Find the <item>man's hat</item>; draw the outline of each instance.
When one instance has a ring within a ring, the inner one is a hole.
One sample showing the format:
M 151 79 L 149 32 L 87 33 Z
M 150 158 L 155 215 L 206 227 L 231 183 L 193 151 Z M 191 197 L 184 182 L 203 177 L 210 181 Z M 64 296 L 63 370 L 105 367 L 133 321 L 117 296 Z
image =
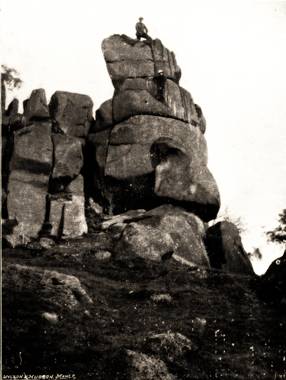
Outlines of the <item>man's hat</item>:
M 143 21 L 143 17 L 139 17 L 140 22 L 142 19 Z

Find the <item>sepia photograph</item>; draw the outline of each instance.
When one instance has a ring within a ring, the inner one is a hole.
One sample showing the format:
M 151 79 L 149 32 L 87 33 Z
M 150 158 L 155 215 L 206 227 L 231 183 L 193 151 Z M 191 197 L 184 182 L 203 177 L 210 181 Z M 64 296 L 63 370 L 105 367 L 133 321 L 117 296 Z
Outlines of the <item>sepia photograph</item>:
M 128 0 L 0 0 L 1 60 L 1 355 L 1 380 L 68 380 L 272 380 L 286 378 L 286 0 L 146 0 L 139 2 Z

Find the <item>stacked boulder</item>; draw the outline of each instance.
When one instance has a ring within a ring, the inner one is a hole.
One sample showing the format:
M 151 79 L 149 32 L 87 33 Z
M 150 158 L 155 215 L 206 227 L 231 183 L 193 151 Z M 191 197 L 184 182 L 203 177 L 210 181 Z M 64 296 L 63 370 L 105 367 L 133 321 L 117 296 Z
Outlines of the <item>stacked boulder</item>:
M 47 234 L 58 237 L 66 236 L 75 237 L 87 232 L 84 210 L 85 200 L 84 196 L 83 179 L 81 172 L 83 164 L 83 155 L 82 148 L 92 120 L 92 102 L 89 96 L 64 92 L 55 92 L 48 107 L 44 89 L 33 90 L 29 99 L 24 102 L 24 113 L 21 128 L 12 132 L 12 140 L 10 130 L 10 156 L 6 172 L 7 180 L 6 189 L 7 197 L 6 212 L 8 220 L 16 220 L 13 232 L 6 236 L 7 241 L 13 246 L 28 242 L 32 239 Z M 8 125 L 13 127 L 13 122 Z
M 220 204 L 219 193 L 215 180 L 207 167 L 207 148 L 204 136 L 205 128 L 205 120 L 199 106 L 195 104 L 189 92 L 179 86 L 181 72 L 173 53 L 164 47 L 160 40 L 146 41 L 137 41 L 123 35 L 114 35 L 103 41 L 102 48 L 108 71 L 115 89 L 113 98 L 102 104 L 96 115 L 96 122 L 88 138 L 94 154 L 93 160 L 95 191 L 99 192 L 106 203 L 106 207 L 109 211 L 117 213 L 133 208 L 151 208 L 167 203 L 175 204 L 197 214 L 206 222 L 216 217 Z

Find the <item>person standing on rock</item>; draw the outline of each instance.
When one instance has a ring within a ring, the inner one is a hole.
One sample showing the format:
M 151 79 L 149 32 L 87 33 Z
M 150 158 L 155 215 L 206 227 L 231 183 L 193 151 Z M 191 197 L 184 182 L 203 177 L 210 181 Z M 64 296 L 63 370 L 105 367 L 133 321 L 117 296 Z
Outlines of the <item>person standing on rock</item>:
M 141 16 L 136 24 L 136 36 L 139 41 L 141 38 L 145 38 L 146 40 L 150 41 L 152 40 L 150 36 L 148 34 L 148 30 L 144 23 L 142 22 L 143 18 Z

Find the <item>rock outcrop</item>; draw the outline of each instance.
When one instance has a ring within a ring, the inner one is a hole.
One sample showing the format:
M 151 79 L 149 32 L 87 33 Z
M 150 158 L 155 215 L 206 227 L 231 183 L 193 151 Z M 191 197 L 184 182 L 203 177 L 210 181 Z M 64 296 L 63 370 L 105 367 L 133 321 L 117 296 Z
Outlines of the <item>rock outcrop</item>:
M 102 41 L 102 49 L 109 74 L 115 89 L 113 97 L 102 104 L 96 112 L 95 123 L 92 117 L 92 100 L 86 95 L 57 91 L 51 98 L 48 106 L 44 89 L 35 89 L 24 103 L 24 115 L 18 114 L 18 101 L 14 100 L 4 113 L 5 132 L 2 149 L 3 167 L 3 214 L 6 220 L 4 240 L 12 247 L 43 238 L 48 239 L 75 238 L 91 231 L 105 231 L 106 225 L 111 224 L 113 245 L 117 260 L 131 260 L 135 257 L 160 263 L 172 257 L 191 266 L 203 267 L 251 273 L 251 266 L 243 250 L 238 232 L 234 230 L 223 232 L 218 228 L 209 228 L 206 239 L 204 223 L 215 218 L 220 207 L 220 196 L 215 180 L 207 166 L 207 145 L 204 135 L 206 124 L 201 108 L 194 102 L 191 94 L 180 86 L 181 71 L 176 61 L 175 55 L 166 48 L 160 40 L 138 41 L 123 35 L 114 35 Z M 91 210 L 90 201 L 97 204 L 101 210 L 99 214 Z M 47 247 L 53 243 L 48 240 L 39 244 Z M 106 219 L 107 214 L 116 216 Z
M 36 238 L 40 231 L 45 218 L 46 200 L 46 196 L 48 192 L 49 180 L 49 176 L 52 166 L 52 161 L 53 149 L 51 137 L 51 123 L 35 123 L 16 132 L 14 136 L 14 148 L 12 158 L 10 162 L 10 173 L 8 183 L 8 191 L 7 204 L 8 218 L 17 220 L 18 224 L 9 239 L 12 245 L 28 242 L 30 238 Z
M 15 99 L 3 113 L 2 150 L 3 172 L 2 206 L 4 247 L 3 252 L 3 371 L 5 378 L 29 376 L 52 378 L 57 374 L 62 378 L 109 380 L 175 380 L 223 378 L 230 379 L 268 379 L 284 377 L 285 371 L 285 257 L 278 259 L 261 279 L 255 277 L 237 229 L 232 223 L 221 222 L 209 227 L 206 223 L 216 218 L 220 205 L 220 196 L 215 180 L 208 168 L 207 145 L 204 135 L 206 124 L 201 108 L 194 102 L 191 94 L 180 86 L 181 71 L 174 55 L 158 40 L 138 41 L 123 35 L 115 35 L 103 40 L 102 48 L 108 71 L 114 87 L 114 96 L 102 104 L 96 112 L 96 121 L 92 116 L 92 100 L 86 95 L 57 91 L 48 103 L 43 89 L 34 90 L 24 104 L 24 115 L 18 113 L 18 103 Z
M 190 94 L 178 85 L 181 74 L 174 55 L 159 40 L 147 41 L 137 41 L 124 36 L 115 35 L 103 41 L 102 48 L 108 71 L 115 88 L 113 99 L 104 102 L 97 112 L 98 118 L 89 135 L 93 165 L 92 164 L 95 187 L 94 191 L 100 193 L 109 211 L 117 213 L 131 209 L 143 207 L 149 209 L 164 203 L 171 203 L 182 206 L 198 215 L 205 221 L 215 218 L 220 204 L 219 192 L 215 181 L 207 166 L 207 146 L 203 134 L 205 130 L 205 121 L 200 107 L 195 104 Z
M 218 222 L 207 230 L 206 235 L 205 242 L 211 265 L 214 268 L 236 273 L 253 274 L 253 269 L 246 252 L 244 249 L 238 229 L 233 223 L 226 221 Z
M 14 220 L 14 229 L 4 236 L 5 242 L 12 246 L 27 243 L 34 239 L 39 238 L 47 225 L 53 237 L 75 237 L 87 232 L 87 226 L 85 218 L 85 200 L 83 179 L 81 175 L 83 164 L 83 149 L 84 141 L 81 137 L 85 137 L 92 121 L 92 102 L 90 98 L 84 95 L 58 92 L 53 96 L 50 104 L 51 114 L 48 106 L 44 89 L 33 90 L 30 98 L 24 102 L 24 113 L 21 117 L 24 121 L 15 127 L 15 118 L 18 114 L 18 103 L 14 101 L 10 104 L 6 113 L 7 119 L 7 132 L 2 150 L 2 156 L 4 164 L 3 181 L 3 193 L 8 194 L 2 203 L 3 213 L 8 220 L 7 225 Z

